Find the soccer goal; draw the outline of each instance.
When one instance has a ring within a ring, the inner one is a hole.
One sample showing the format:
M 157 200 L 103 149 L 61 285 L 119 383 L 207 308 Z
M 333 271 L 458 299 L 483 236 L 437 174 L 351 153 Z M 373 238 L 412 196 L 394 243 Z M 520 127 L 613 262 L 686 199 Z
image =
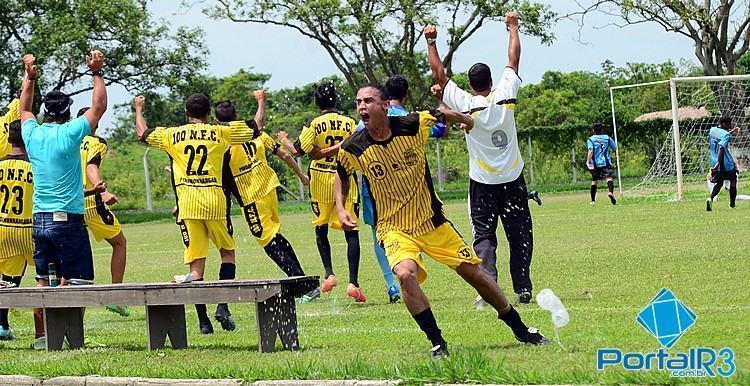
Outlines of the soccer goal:
M 688 193 L 707 194 L 706 181 L 709 165 L 708 133 L 711 127 L 717 126 L 720 116 L 732 116 L 733 125 L 741 127 L 741 132 L 732 138 L 730 150 L 741 172 L 750 166 L 750 134 L 747 129 L 750 119 L 748 105 L 750 94 L 750 75 L 674 78 L 663 81 L 613 87 L 609 88 L 614 130 L 633 122 L 653 129 L 654 146 L 636 155 L 654 161 L 639 182 L 623 189 L 621 163 L 628 161 L 621 158 L 622 151 L 616 154 L 620 193 L 629 196 L 663 196 L 669 200 L 682 200 Z M 622 147 L 627 150 L 628 144 L 623 142 Z

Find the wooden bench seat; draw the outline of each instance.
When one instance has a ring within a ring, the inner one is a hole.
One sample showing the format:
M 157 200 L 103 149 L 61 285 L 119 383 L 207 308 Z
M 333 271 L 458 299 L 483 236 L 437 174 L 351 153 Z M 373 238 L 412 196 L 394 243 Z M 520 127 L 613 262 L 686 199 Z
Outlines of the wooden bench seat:
M 278 335 L 285 349 L 296 350 L 299 346 L 295 299 L 319 286 L 318 276 L 306 276 L 280 279 L 256 280 L 204 281 L 183 284 L 163 283 L 136 283 L 96 285 L 45 287 L 25 287 L 0 289 L 0 308 L 43 308 L 47 351 L 62 349 L 66 337 L 71 348 L 81 348 L 84 342 L 83 308 L 109 305 L 144 306 L 146 310 L 148 350 L 164 348 L 168 336 L 173 349 L 187 348 L 187 338 L 185 318 L 185 304 L 256 303 L 259 352 L 272 352 Z

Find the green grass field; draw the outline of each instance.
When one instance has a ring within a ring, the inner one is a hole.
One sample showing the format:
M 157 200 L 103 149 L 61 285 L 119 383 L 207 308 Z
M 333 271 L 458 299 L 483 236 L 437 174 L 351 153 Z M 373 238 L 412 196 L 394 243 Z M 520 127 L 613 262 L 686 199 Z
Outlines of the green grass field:
M 570 313 L 571 323 L 559 332 L 562 346 L 530 347 L 517 344 L 510 332 L 491 310 L 477 311 L 470 306 L 476 294 L 451 270 L 428 260 L 429 277 L 424 287 L 451 351 L 451 359 L 432 363 L 429 358 L 430 345 L 402 304 L 388 304 L 383 281 L 372 251 L 369 229 L 361 234 L 363 255 L 359 280 L 368 298 L 366 305 L 357 305 L 345 296 L 343 284 L 316 302 L 298 307 L 301 351 L 258 354 L 253 305 L 233 306 L 238 329 L 230 333 L 218 330 L 213 336 L 200 336 L 193 307 L 188 307 L 189 350 L 147 352 L 144 309 L 132 308 L 130 318 L 121 318 L 100 308 L 86 311 L 86 333 L 90 348 L 50 353 L 32 351 L 33 331 L 31 309 L 13 310 L 11 318 L 18 340 L 0 343 L 0 374 L 27 374 L 45 378 L 60 375 L 138 376 L 180 378 L 299 379 L 400 379 L 409 383 L 442 382 L 539 383 L 707 383 L 748 384 L 750 360 L 750 299 L 746 285 L 750 270 L 747 253 L 749 203 L 739 202 L 737 210 L 729 210 L 724 194 L 712 213 L 705 213 L 703 201 L 693 200 L 681 203 L 626 201 L 612 207 L 603 196 L 597 207 L 589 207 L 587 194 L 544 196 L 544 207 L 532 206 L 535 244 L 532 274 L 536 291 L 550 287 L 560 296 Z M 635 322 L 635 316 L 663 286 L 669 288 L 698 315 L 697 322 L 671 350 L 670 354 L 693 347 L 732 348 L 735 352 L 737 372 L 728 379 L 672 378 L 665 372 L 629 372 L 622 370 L 596 371 L 596 349 L 608 347 L 628 351 L 653 352 L 661 346 Z M 173 274 L 184 273 L 181 239 L 173 223 L 151 223 L 124 226 L 129 245 L 128 282 L 168 281 Z M 280 277 L 279 271 L 252 238 L 240 217 L 234 219 L 238 246 L 238 278 Z M 295 247 L 308 274 L 323 274 L 308 214 L 283 214 L 284 232 Z M 518 307 L 525 321 L 554 336 L 549 313 L 532 304 Z M 447 203 L 448 216 L 467 239 L 471 235 L 465 201 Z M 331 232 L 335 268 L 342 284 L 347 272 L 343 233 Z M 108 282 L 109 246 L 105 243 L 93 245 L 99 283 Z M 506 244 L 500 230 L 501 288 L 510 288 Z M 218 253 L 211 254 L 206 277 L 211 280 L 218 276 Z M 32 273 L 23 282 L 32 286 Z

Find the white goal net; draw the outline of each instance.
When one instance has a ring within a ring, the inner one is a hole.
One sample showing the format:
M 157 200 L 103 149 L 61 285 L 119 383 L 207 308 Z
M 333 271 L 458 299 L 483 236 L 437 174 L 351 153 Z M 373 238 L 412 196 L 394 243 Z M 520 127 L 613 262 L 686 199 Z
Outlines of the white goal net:
M 741 172 L 750 166 L 750 134 L 747 127 L 750 122 L 750 75 L 735 76 L 676 78 L 661 82 L 611 88 L 613 95 L 627 91 L 632 95 L 645 94 L 662 95 L 668 89 L 671 108 L 664 110 L 664 105 L 654 104 L 655 111 L 644 112 L 633 119 L 645 125 L 653 124 L 654 130 L 662 130 L 655 138 L 663 138 L 659 150 L 654 149 L 646 158 L 653 159 L 651 166 L 640 181 L 624 188 L 624 195 L 640 195 L 663 196 L 668 199 L 680 200 L 687 195 L 696 194 L 707 195 L 706 178 L 709 167 L 709 156 L 708 133 L 711 127 L 716 127 L 721 116 L 732 117 L 733 125 L 741 128 L 740 133 L 732 137 L 729 149 Z M 620 107 L 612 98 L 613 113 Z M 671 125 L 665 125 L 664 119 L 671 121 Z M 615 127 L 619 124 L 614 120 Z

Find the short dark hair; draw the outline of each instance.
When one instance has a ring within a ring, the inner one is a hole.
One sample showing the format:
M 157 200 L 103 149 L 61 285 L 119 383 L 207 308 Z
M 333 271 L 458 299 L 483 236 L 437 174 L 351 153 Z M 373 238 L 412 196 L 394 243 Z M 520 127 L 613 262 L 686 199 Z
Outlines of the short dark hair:
M 86 113 L 90 108 L 91 107 L 84 107 L 79 110 L 77 114 L 77 117 L 80 117 Z
M 237 119 L 236 108 L 230 100 L 226 100 L 217 102 L 214 108 L 214 112 L 216 119 L 220 122 L 228 122 L 233 121 Z
M 25 147 L 22 137 L 21 130 L 21 120 L 17 120 L 10 123 L 9 127 L 9 131 L 8 142 L 12 145 L 18 147 Z
M 200 93 L 196 93 L 191 95 L 187 100 L 185 105 L 185 109 L 188 117 L 195 118 L 204 118 L 209 114 L 210 110 L 210 102 L 208 97 L 204 94 Z
M 732 123 L 732 118 L 729 116 L 721 116 L 719 119 L 719 125 L 731 125 Z
M 45 109 L 44 114 L 44 122 L 67 122 L 71 118 L 70 107 L 73 102 L 69 96 L 61 91 L 57 90 L 49 91 L 43 98 L 43 101 Z
M 592 125 L 592 129 L 594 133 L 598 134 L 602 134 L 604 131 L 604 126 L 602 123 L 598 122 L 597 122 Z
M 491 89 L 492 84 L 491 73 L 490 67 L 483 63 L 476 63 L 469 68 L 468 74 L 470 86 L 477 92 L 485 91 Z
M 400 75 L 392 75 L 387 81 L 385 85 L 387 96 L 390 99 L 403 100 L 407 95 L 409 87 L 408 81 L 404 76 Z
M 382 85 L 378 83 L 370 82 L 372 83 L 367 83 L 363 85 L 359 88 L 360 90 L 364 88 L 372 88 L 378 91 L 381 99 L 385 101 L 386 100 L 388 99 L 388 94 L 386 89 L 387 88 Z
M 337 103 L 338 97 L 333 83 L 329 82 L 325 82 L 316 85 L 314 91 L 314 96 L 316 105 L 321 109 L 330 109 L 335 108 Z

